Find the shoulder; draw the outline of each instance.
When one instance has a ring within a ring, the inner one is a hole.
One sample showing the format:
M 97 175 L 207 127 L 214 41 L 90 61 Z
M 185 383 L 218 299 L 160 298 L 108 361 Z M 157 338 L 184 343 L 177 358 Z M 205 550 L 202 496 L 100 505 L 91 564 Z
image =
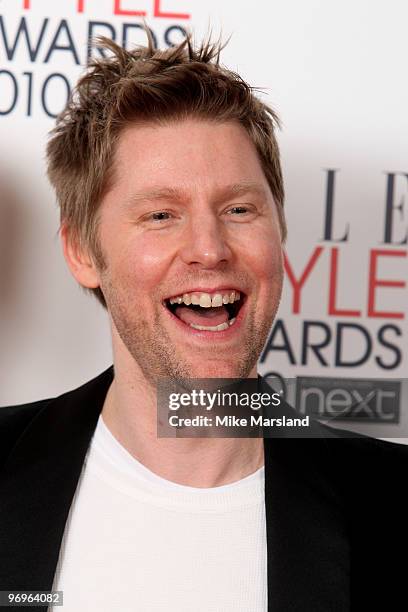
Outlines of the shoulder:
M 99 375 L 77 388 L 66 392 L 58 396 L 20 405 L 0 407 L 0 467 L 4 465 L 7 459 L 20 439 L 30 432 L 36 432 L 37 443 L 44 442 L 48 434 L 57 431 L 59 435 L 64 435 L 69 423 L 74 422 L 78 424 L 78 429 L 87 428 L 89 419 L 92 423 L 100 412 L 107 390 L 113 378 L 113 368 L 110 367 Z M 58 419 L 54 418 L 58 413 Z
M 354 432 L 325 425 L 321 425 L 324 431 L 330 432 L 330 439 L 337 440 L 339 445 L 346 451 L 350 452 L 353 455 L 362 453 L 368 456 L 397 457 L 404 458 L 408 458 L 408 445 L 404 443 L 398 443 L 388 440 L 374 438 L 363 434 L 359 434 Z
M 382 440 L 319 423 L 315 431 L 316 437 L 299 439 L 283 440 L 277 445 L 278 440 L 271 440 L 268 447 L 272 456 L 279 455 L 279 462 L 285 464 L 288 468 L 303 474 L 307 480 L 315 486 L 319 482 L 325 491 L 331 491 L 340 504 L 349 506 L 350 514 L 371 506 L 370 513 L 375 509 L 386 508 L 387 512 L 394 505 L 402 505 L 408 511 L 404 484 L 408 473 L 408 445 Z
M 379 439 L 356 433 L 350 431 L 322 425 L 323 429 L 330 434 L 323 440 L 330 456 L 340 462 L 343 467 L 343 472 L 346 468 L 354 474 L 371 473 L 375 471 L 383 474 L 387 467 L 395 466 L 395 470 L 402 469 L 408 469 L 408 445 L 404 443 L 398 443 L 391 441 Z
M 1 466 L 11 450 L 19 438 L 39 413 L 51 402 L 53 398 L 49 398 L 43 400 L 19 405 L 3 407 L 0 408 L 0 464 Z
M 404 515 L 408 510 L 404 485 L 408 472 L 408 445 L 374 438 L 341 430 L 330 428 L 336 434 L 331 438 L 324 439 L 327 461 L 326 468 L 333 482 L 339 484 L 339 489 L 345 494 L 354 513 L 359 514 L 365 507 L 367 514 L 388 516 L 398 508 L 404 508 Z

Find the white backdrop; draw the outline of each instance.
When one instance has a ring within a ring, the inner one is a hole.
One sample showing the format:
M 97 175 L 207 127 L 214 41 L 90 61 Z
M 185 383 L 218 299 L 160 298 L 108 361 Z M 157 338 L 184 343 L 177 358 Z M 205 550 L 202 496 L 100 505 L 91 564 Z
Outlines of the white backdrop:
M 404 0 L 345 0 L 341 3 L 324 0 L 259 0 L 255 2 L 206 0 L 1 0 L 0 13 L 0 404 L 19 403 L 58 394 L 91 378 L 112 362 L 106 315 L 95 301 L 81 292 L 65 268 L 57 236 L 58 211 L 45 175 L 44 154 L 47 134 L 63 104 L 68 90 L 86 65 L 88 35 L 106 34 L 131 43 L 144 41 L 140 26 L 143 16 L 129 13 L 143 12 L 160 46 L 180 41 L 182 29 L 193 29 L 198 40 L 210 29 L 231 38 L 221 61 L 260 89 L 282 119 L 283 131 L 279 134 L 287 192 L 286 207 L 289 228 L 287 278 L 277 326 L 260 364 L 260 372 L 276 371 L 286 377 L 314 375 L 347 377 L 407 378 L 407 346 L 408 118 L 408 86 L 406 76 L 406 29 L 408 6 Z M 402 435 L 397 425 L 382 422 L 365 427 L 366 432 L 384 436 Z M 328 201 L 333 203 L 332 228 L 324 227 Z M 320 349 L 306 349 L 307 342 L 323 344 Z M 332 200 L 328 196 L 328 178 L 333 179 Z M 402 427 L 408 428 L 408 416 L 401 414 Z M 406 384 L 402 404 L 408 405 Z M 309 262 L 309 273 L 299 282 Z M 300 285 L 294 293 L 293 278 Z

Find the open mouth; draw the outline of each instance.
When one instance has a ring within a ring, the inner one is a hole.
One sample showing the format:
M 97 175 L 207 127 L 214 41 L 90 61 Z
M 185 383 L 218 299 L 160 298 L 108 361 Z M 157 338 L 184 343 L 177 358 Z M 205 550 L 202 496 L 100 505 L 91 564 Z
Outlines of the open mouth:
M 223 331 L 234 325 L 244 302 L 246 296 L 241 292 L 234 289 L 224 289 L 213 293 L 197 292 L 185 293 L 166 299 L 164 303 L 167 309 L 182 322 L 196 330 L 218 332 Z

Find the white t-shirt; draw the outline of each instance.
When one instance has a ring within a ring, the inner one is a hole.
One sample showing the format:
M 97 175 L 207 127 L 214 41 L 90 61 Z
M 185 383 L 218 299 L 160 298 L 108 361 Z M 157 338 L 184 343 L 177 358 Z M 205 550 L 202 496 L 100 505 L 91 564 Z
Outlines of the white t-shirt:
M 110 432 L 100 417 L 87 455 L 67 522 L 54 581 L 53 590 L 63 590 L 64 607 L 51 608 L 55 612 L 251 612 L 265 612 L 267 608 L 267 574 L 264 490 L 264 468 L 237 482 L 223 486 L 205 489 L 186 486 L 168 481 L 151 472 L 127 452 Z

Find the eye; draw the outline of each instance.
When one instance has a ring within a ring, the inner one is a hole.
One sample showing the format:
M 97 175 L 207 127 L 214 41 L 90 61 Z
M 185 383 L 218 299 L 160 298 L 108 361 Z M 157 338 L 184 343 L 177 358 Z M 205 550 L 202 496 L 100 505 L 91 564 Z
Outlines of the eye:
M 140 224 L 147 229 L 156 230 L 164 230 L 170 227 L 179 219 L 179 213 L 175 210 L 168 210 L 164 209 L 162 210 L 151 210 L 143 215 L 139 220 Z
M 261 213 L 260 206 L 257 202 L 247 201 L 243 201 L 245 202 L 233 204 L 231 203 L 224 209 L 223 213 L 225 222 L 232 227 L 237 227 L 238 224 L 243 224 L 245 225 L 254 223 Z
M 231 221 L 238 222 L 248 222 L 254 219 L 258 216 L 258 212 L 257 207 L 251 204 L 238 204 L 233 206 L 232 206 L 225 210 L 225 214 L 229 217 Z
M 154 212 L 149 215 L 149 219 L 155 221 L 159 221 L 157 222 L 164 221 L 170 219 L 171 214 L 167 211 L 156 211 L 158 212 Z
M 174 215 L 171 211 L 165 210 L 157 210 L 146 213 L 140 218 L 140 222 L 147 228 L 154 229 L 163 229 L 167 227 L 175 219 Z
M 244 206 L 234 206 L 228 211 L 230 215 L 231 214 L 244 214 L 248 212 L 250 212 L 249 211 L 248 207 Z

